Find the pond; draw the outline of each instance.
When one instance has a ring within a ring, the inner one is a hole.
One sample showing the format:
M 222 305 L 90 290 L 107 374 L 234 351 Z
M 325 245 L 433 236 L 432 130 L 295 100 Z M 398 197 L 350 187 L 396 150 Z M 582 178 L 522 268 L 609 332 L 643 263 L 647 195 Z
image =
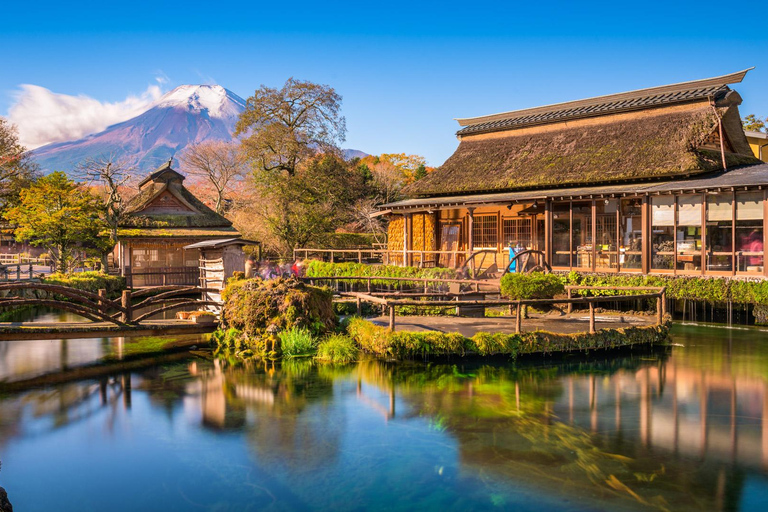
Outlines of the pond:
M 671 347 L 543 359 L 392 363 L 369 361 L 343 367 L 318 365 L 309 360 L 239 366 L 202 352 L 184 353 L 175 360 L 151 363 L 127 372 L 106 366 L 101 375 L 84 379 L 76 375 L 59 384 L 9 390 L 8 384 L 45 371 L 67 372 L 55 364 L 29 372 L 24 359 L 3 357 L 5 377 L 0 378 L 0 481 L 17 511 L 150 510 L 341 510 L 761 510 L 768 505 L 768 332 L 759 329 L 676 324 Z M 81 361 L 92 361 L 109 343 L 98 340 L 77 340 L 90 351 Z M 61 346 L 48 341 L 54 354 Z

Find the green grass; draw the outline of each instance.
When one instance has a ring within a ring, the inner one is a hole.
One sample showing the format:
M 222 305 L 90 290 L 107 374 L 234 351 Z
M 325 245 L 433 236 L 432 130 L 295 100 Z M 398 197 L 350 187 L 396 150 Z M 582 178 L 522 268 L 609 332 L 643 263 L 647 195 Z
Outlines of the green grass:
M 341 334 L 334 334 L 323 339 L 320 343 L 317 350 L 317 359 L 330 362 L 345 364 L 357 360 L 358 352 L 355 340 L 349 336 Z
M 278 335 L 282 352 L 285 358 L 304 357 L 313 355 L 317 349 L 317 342 L 309 330 L 302 328 L 295 327 L 282 331 Z

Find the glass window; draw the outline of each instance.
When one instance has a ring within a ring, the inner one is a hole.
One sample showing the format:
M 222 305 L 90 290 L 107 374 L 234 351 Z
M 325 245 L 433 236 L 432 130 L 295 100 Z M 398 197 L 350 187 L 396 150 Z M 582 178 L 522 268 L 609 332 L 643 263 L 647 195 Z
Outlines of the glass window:
M 618 199 L 596 200 L 596 212 L 595 216 L 596 228 L 596 268 L 618 269 L 617 226 L 617 215 L 619 202 Z
M 556 267 L 570 267 L 571 254 L 570 239 L 570 202 L 563 203 L 554 203 L 552 207 L 552 265 Z
M 733 246 L 732 242 L 733 226 L 733 197 L 731 193 L 707 195 L 706 250 L 707 270 L 729 272 L 733 270 Z
M 573 267 L 588 269 L 592 267 L 592 254 L 593 250 L 592 239 L 592 206 L 591 202 L 572 202 L 573 216 L 573 244 L 575 248 L 575 260 L 573 263 Z
M 678 196 L 677 242 L 677 271 L 701 271 L 702 226 L 702 197 L 698 195 Z
M 530 217 L 518 217 L 516 218 L 506 218 L 502 219 L 502 241 L 504 248 L 511 246 L 516 247 L 521 246 L 527 248 L 531 248 L 532 242 L 532 223 Z
M 652 256 L 651 269 L 673 270 L 674 266 L 674 196 L 660 196 L 651 198 L 651 240 Z
M 634 199 L 622 199 L 621 204 L 619 262 L 621 268 L 632 269 L 642 269 L 642 199 L 632 198 Z
M 497 249 L 498 243 L 498 218 L 495 213 L 490 215 L 475 215 L 473 223 L 473 241 L 474 249 Z
M 763 269 L 764 255 L 763 208 L 763 192 L 745 192 L 736 194 L 736 217 L 735 226 L 737 271 L 744 272 L 762 273 Z

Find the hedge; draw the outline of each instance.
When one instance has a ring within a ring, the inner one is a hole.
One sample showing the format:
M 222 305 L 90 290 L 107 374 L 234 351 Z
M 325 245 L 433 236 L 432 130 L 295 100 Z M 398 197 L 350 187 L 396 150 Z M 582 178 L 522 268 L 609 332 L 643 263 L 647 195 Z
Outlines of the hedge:
M 125 279 L 120 276 L 109 275 L 101 272 L 93 271 L 82 272 L 66 274 L 58 273 L 54 273 L 47 276 L 42 279 L 42 283 L 54 285 L 64 286 L 96 293 L 101 289 L 106 289 L 108 297 L 113 298 L 118 297 L 126 286 Z
M 558 274 L 566 285 L 599 286 L 619 287 L 624 286 L 650 286 L 667 288 L 667 297 L 673 299 L 700 301 L 713 304 L 718 303 L 750 304 L 755 305 L 768 306 L 768 280 L 746 280 L 718 277 L 639 275 L 594 274 L 582 274 L 573 271 L 567 274 Z M 609 296 L 625 293 L 627 291 L 601 290 L 590 294 Z
M 421 268 L 409 266 L 377 265 L 371 265 L 351 262 L 345 263 L 334 263 L 311 260 L 305 265 L 305 277 L 353 277 L 357 276 L 368 277 L 387 277 L 429 279 L 457 279 L 457 273 L 454 269 L 442 268 Z M 413 286 L 420 283 L 403 281 L 399 283 L 375 279 L 371 282 L 376 285 L 389 284 L 395 288 L 403 286 Z M 347 282 L 359 284 L 367 282 L 364 280 L 352 280 Z

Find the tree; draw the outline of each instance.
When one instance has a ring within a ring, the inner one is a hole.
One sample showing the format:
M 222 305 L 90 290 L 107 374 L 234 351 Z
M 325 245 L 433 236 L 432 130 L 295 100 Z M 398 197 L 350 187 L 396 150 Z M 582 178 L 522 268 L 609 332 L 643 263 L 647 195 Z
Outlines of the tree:
M 76 175 L 91 185 L 98 186 L 103 205 L 103 218 L 108 228 L 108 236 L 101 242 L 102 249 L 101 253 L 102 271 L 107 272 L 107 255 L 118 242 L 118 227 L 125 214 L 126 201 L 125 192 L 125 185 L 130 178 L 133 168 L 127 164 L 125 160 L 117 160 L 113 157 L 89 159 L 77 166 L 75 171 Z
M 742 121 L 743 127 L 745 131 L 766 132 L 766 124 L 768 121 L 768 117 L 764 120 L 757 118 L 754 114 L 750 114 L 743 118 Z
M 319 153 L 337 152 L 340 144 L 344 141 L 346 129 L 345 120 L 340 114 L 342 98 L 331 87 L 289 78 L 281 89 L 270 88 L 263 85 L 248 99 L 245 111 L 241 114 L 236 127 L 235 135 L 245 135 L 242 144 L 255 168 L 264 171 L 282 171 L 294 176 L 301 164 Z
M 253 214 L 260 219 L 267 232 L 268 238 L 263 240 L 270 250 L 288 258 L 295 247 L 306 247 L 308 243 L 320 239 L 323 235 L 352 220 L 350 208 L 359 197 L 362 181 L 359 174 L 335 154 L 324 154 L 316 156 L 298 168 L 295 174 L 282 173 L 278 174 L 263 170 L 256 172 L 254 183 L 256 196 L 249 205 Z
M 31 159 L 23 146 L 19 143 L 16 128 L 0 116 L 0 212 L 10 206 L 17 203 L 20 190 L 27 186 L 39 176 L 38 167 Z
M 231 192 L 231 188 L 235 182 L 245 174 L 246 159 L 244 153 L 235 143 L 212 140 L 193 145 L 186 148 L 180 157 L 182 169 L 187 175 L 202 179 L 213 187 L 214 208 L 217 213 L 221 214 L 225 212 L 227 195 Z
M 76 248 L 80 246 L 84 249 L 98 247 L 101 242 L 98 235 L 107 227 L 102 220 L 103 207 L 99 200 L 86 189 L 69 180 L 64 173 L 56 172 L 38 180 L 20 193 L 20 204 L 5 212 L 5 218 L 16 226 L 15 233 L 17 241 L 26 241 L 35 246 L 43 246 L 50 255 L 59 271 L 64 272 L 68 271 L 75 255 Z

